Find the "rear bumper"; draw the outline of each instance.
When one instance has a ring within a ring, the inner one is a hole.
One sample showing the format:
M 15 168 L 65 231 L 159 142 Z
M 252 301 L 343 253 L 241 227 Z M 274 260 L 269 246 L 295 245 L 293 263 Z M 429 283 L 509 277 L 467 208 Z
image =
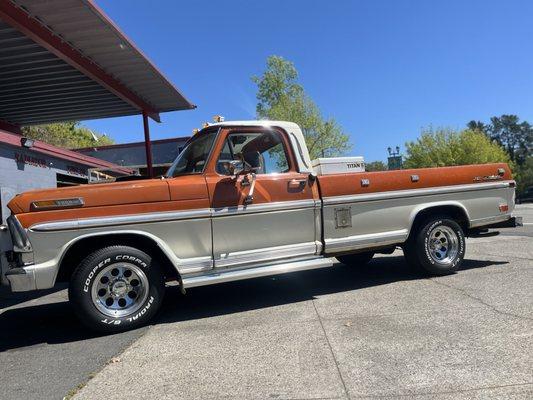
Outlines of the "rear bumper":
M 521 217 L 514 216 L 504 221 L 493 224 L 485 227 L 486 228 L 492 229 L 501 228 L 512 228 L 519 227 L 523 226 L 523 221 L 522 217 Z

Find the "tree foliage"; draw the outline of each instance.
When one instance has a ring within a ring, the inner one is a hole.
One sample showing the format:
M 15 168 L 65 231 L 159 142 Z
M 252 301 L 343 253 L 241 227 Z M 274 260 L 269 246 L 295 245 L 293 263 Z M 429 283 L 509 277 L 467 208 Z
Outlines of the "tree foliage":
M 526 158 L 526 161 L 515 171 L 514 177 L 517 182 L 517 192 L 520 194 L 524 192 L 528 187 L 533 187 L 533 156 L 530 156 Z
M 386 171 L 388 168 L 386 164 L 384 162 L 380 161 L 375 161 L 371 162 L 365 163 L 365 170 L 370 172 L 375 171 Z
M 305 137 L 311 158 L 335 156 L 345 154 L 351 147 L 348 136 L 341 127 L 334 118 L 324 119 L 318 107 L 306 93 L 303 88 L 298 82 L 298 73 L 293 63 L 278 56 L 270 56 L 267 60 L 267 68 L 261 76 L 251 77 L 258 87 L 257 98 L 257 115 L 259 119 L 283 120 L 297 123 L 301 128 Z
M 508 115 L 504 114 L 499 117 L 492 117 L 490 124 L 486 124 L 480 121 L 470 121 L 467 125 L 470 129 L 477 130 L 484 133 L 504 147 L 512 160 L 519 166 L 523 166 L 527 159 L 531 154 L 533 146 L 533 127 L 526 121 L 520 122 L 519 116 L 513 115 Z
M 467 125 L 470 129 L 474 129 L 483 133 L 504 147 L 515 165 L 514 172 L 514 176 L 517 182 L 517 192 L 521 193 L 528 187 L 533 186 L 533 157 L 532 153 L 533 143 L 533 127 L 526 121 L 521 122 L 518 116 L 505 114 L 498 117 L 491 117 L 489 125 L 479 121 L 470 121 Z
M 448 129 L 442 129 L 434 130 L 430 128 L 423 131 L 421 135 L 416 141 L 406 143 L 406 156 L 404 164 L 405 168 L 437 167 L 498 162 L 511 162 L 509 155 L 506 152 L 499 144 L 489 138 L 483 133 L 477 130 L 471 130 L 455 131 Z
M 112 139 L 104 135 L 94 132 L 83 126 L 78 122 L 62 122 L 42 125 L 23 127 L 23 134 L 30 138 L 42 141 L 55 146 L 72 149 L 85 147 L 105 145 L 115 143 Z

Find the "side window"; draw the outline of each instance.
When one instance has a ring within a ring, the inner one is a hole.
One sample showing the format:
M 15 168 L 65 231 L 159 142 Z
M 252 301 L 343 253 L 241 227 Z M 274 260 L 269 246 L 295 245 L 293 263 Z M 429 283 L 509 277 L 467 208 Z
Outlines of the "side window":
M 218 173 L 226 175 L 230 173 L 226 171 L 225 164 L 231 161 L 242 160 L 255 168 L 257 174 L 271 174 L 287 172 L 289 169 L 289 165 L 286 154 L 287 154 L 285 146 L 280 135 L 276 132 L 269 131 L 262 133 L 231 133 L 227 138 L 218 160 L 216 168 Z

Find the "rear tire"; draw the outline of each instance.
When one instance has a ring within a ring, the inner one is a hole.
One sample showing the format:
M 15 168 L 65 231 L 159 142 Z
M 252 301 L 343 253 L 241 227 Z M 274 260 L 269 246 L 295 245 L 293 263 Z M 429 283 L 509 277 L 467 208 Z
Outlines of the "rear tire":
M 425 272 L 434 275 L 445 275 L 453 273 L 457 271 L 463 262 L 466 247 L 464 234 L 462 229 L 458 223 L 446 216 L 434 216 L 426 219 L 418 226 L 417 230 L 412 233 L 410 238 L 404 247 L 404 251 L 405 257 L 408 263 Z
M 373 252 L 363 252 L 365 253 L 348 254 L 350 255 L 338 256 L 336 257 L 338 261 L 346 265 L 353 266 L 363 266 L 369 263 L 372 259 L 375 253 Z
M 157 312 L 162 302 L 165 286 L 163 275 L 157 263 L 147 254 L 135 248 L 126 246 L 111 246 L 99 250 L 91 254 L 83 260 L 72 275 L 69 287 L 69 299 L 78 317 L 85 325 L 94 330 L 102 332 L 111 333 L 134 329 L 147 323 Z

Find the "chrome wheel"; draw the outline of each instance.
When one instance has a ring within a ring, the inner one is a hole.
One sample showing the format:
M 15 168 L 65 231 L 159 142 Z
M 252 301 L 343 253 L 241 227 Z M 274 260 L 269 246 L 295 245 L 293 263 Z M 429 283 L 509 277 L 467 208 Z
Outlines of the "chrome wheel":
M 145 301 L 148 295 L 149 283 L 146 275 L 142 269 L 135 265 L 121 262 L 109 265 L 101 270 L 95 278 L 91 291 L 92 300 L 95 307 L 106 316 L 115 317 L 123 317 L 137 311 Z
M 429 235 L 429 238 L 427 242 L 427 250 L 432 260 L 441 265 L 447 265 L 453 263 L 459 252 L 459 239 L 457 233 L 449 227 L 444 225 L 440 225 L 434 228 L 433 228 Z

